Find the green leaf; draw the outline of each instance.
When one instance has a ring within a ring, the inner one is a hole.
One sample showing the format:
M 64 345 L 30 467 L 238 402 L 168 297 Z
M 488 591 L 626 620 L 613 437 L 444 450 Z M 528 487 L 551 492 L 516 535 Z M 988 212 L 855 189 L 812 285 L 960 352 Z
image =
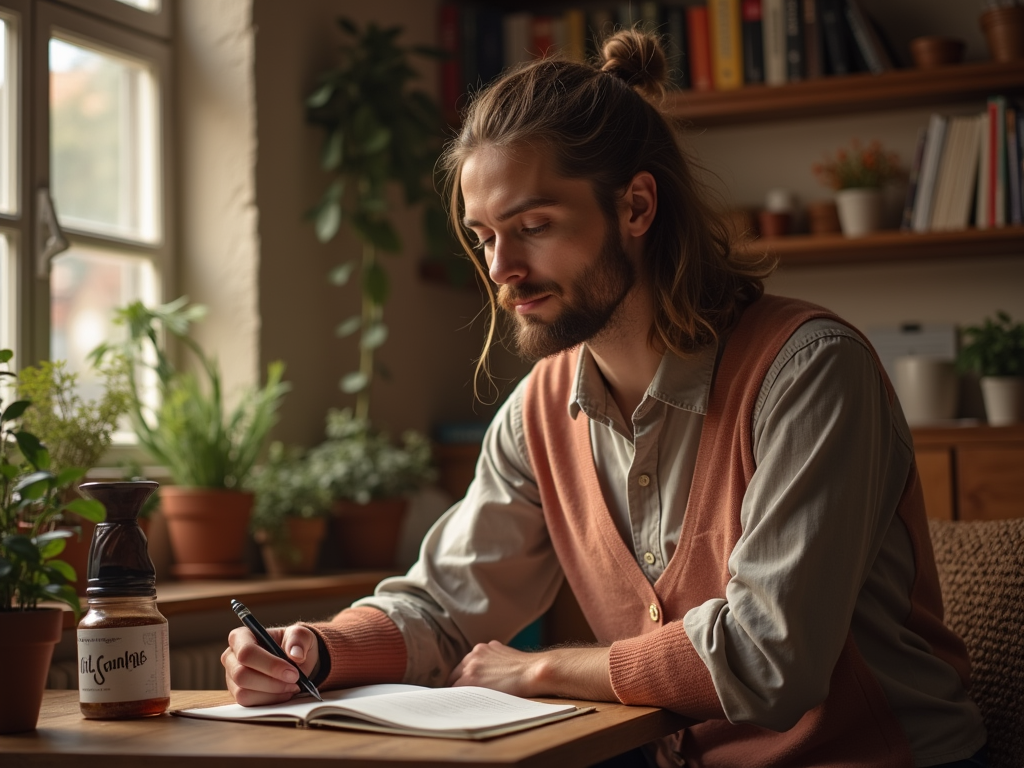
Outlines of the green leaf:
M 44 460 L 42 454 L 47 453 L 40 440 L 30 433 L 23 431 L 14 432 L 15 439 L 22 454 L 28 462 L 38 469 L 45 469 L 48 464 L 48 455 Z M 45 461 L 45 466 L 41 461 Z
M 41 546 L 55 540 L 63 540 L 75 536 L 74 532 L 67 528 L 56 528 L 56 529 L 44 532 L 35 537 L 35 541 L 37 545 Z
M 380 263 L 375 262 L 364 272 L 364 291 L 369 298 L 377 305 L 383 305 L 385 302 L 389 293 L 389 279 L 386 271 Z
M 75 568 L 65 561 L 61 560 L 49 560 L 44 567 L 51 572 L 51 582 L 60 584 L 70 582 L 75 582 L 79 579 Z M 59 578 L 53 578 L 53 574 L 57 574 Z
M 19 534 L 15 534 L 4 537 L 3 541 L 3 546 L 8 552 L 33 565 L 38 565 L 40 561 L 40 550 L 30 537 Z
M 55 557 L 65 550 L 66 544 L 66 539 L 62 537 L 60 538 L 51 538 L 43 542 L 40 537 L 36 537 L 36 543 L 39 549 L 41 559 L 45 561 Z
M 336 336 L 341 337 L 346 337 L 351 335 L 358 331 L 362 324 L 362 320 L 360 316 L 352 316 L 341 323 L 336 327 L 335 332 Z
M 325 106 L 329 101 L 335 90 L 335 84 L 332 82 L 326 82 L 319 87 L 311 94 L 306 98 L 306 106 L 315 109 Z
M 355 261 L 350 261 L 333 268 L 329 275 L 329 281 L 336 286 L 342 286 L 348 283 L 352 274 L 356 267 Z
M 390 130 L 385 127 L 376 127 L 370 134 L 363 143 L 363 152 L 368 155 L 380 152 L 386 148 L 391 142 L 392 134 Z
M 6 577 L 13 569 L 13 565 L 6 559 L 0 554 L 0 579 Z
M 355 394 L 365 389 L 369 383 L 369 377 L 361 372 L 355 372 L 347 374 L 341 381 L 340 386 L 341 390 L 347 394 Z
M 85 476 L 87 472 L 85 469 L 71 467 L 63 470 L 58 473 L 56 479 L 56 486 L 62 488 L 70 485 Z
M 0 363 L 6 363 L 10 361 L 13 357 L 13 351 L 9 349 L 2 349 L 0 352 Z
M 0 416 L 0 422 L 11 420 L 18 418 L 24 413 L 31 404 L 31 401 L 25 400 L 20 400 L 12 403 Z
M 315 229 L 318 240 L 322 243 L 330 241 L 336 234 L 340 227 L 342 215 L 340 202 L 336 201 L 327 201 L 319 210 L 316 215 L 315 225 Z
M 381 346 L 386 340 L 388 336 L 388 327 L 383 323 L 379 322 L 373 324 L 364 331 L 361 339 L 360 346 L 365 349 L 375 349 Z
M 352 219 L 352 225 L 363 240 L 386 252 L 396 253 L 401 250 L 401 241 L 396 231 L 388 221 L 380 218 L 369 218 L 365 216 L 357 216 Z
M 323 169 L 329 171 L 334 170 L 340 165 L 343 156 L 344 134 L 341 129 L 336 129 L 330 133 L 324 147 L 321 160 L 321 165 Z
M 40 485 L 44 486 L 42 492 L 31 498 L 39 498 L 56 478 L 51 472 L 44 470 L 39 470 L 23 477 L 14 487 L 13 491 L 24 496 L 29 496 L 36 486 Z
M 49 584 L 43 587 L 43 592 L 51 599 L 69 605 L 75 613 L 76 621 L 82 613 L 81 606 L 78 596 L 74 588 L 68 584 L 59 585 L 55 584 Z
M 91 499 L 87 499 L 77 498 L 65 505 L 64 509 L 68 510 L 91 522 L 98 523 L 103 521 L 106 516 L 105 508 L 101 502 Z

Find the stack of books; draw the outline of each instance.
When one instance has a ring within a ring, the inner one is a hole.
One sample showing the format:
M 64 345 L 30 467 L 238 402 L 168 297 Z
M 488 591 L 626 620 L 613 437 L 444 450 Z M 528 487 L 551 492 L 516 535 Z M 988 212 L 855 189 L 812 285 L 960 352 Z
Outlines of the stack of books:
M 927 126 L 921 130 L 910 174 L 910 181 L 901 228 L 906 231 L 922 232 L 963 230 L 972 224 L 980 230 L 1024 223 L 1024 115 L 1020 105 L 1002 96 L 992 96 L 987 101 L 987 109 L 980 114 L 932 115 Z
M 752 84 L 779 85 L 813 78 L 865 71 L 879 73 L 894 68 L 893 57 L 881 31 L 864 11 L 859 0 L 690 0 L 595 2 L 569 6 L 563 3 L 546 10 L 532 3 L 529 11 L 504 11 L 490 3 L 468 1 L 443 3 L 439 13 L 439 41 L 450 57 L 442 64 L 442 105 L 450 111 L 458 108 L 464 95 L 485 85 L 505 69 L 532 58 L 558 54 L 582 61 L 596 54 L 601 41 L 615 30 L 637 26 L 660 34 L 669 57 L 671 84 L 678 89 L 729 90 Z

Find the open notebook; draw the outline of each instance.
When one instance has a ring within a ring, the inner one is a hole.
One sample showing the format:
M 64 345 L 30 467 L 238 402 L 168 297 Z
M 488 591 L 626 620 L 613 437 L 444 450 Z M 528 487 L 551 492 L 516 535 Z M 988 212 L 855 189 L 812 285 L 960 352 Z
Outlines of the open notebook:
M 235 704 L 213 707 L 176 710 L 171 713 L 180 716 L 241 722 L 281 724 L 361 730 L 395 734 L 470 739 L 483 739 L 526 729 L 592 711 L 569 704 L 546 704 L 479 687 L 431 688 L 400 684 L 383 684 L 366 686 L 323 693 L 323 703 L 304 697 L 279 705 L 245 707 Z

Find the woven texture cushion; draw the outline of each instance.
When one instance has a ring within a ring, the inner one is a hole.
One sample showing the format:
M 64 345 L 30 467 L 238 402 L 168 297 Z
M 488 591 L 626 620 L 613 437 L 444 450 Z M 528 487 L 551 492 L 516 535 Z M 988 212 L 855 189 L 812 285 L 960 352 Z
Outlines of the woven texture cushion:
M 1021 768 L 1024 764 L 1024 519 L 968 522 L 929 521 L 944 602 L 946 623 L 965 640 L 972 665 L 971 695 L 980 707 L 988 733 L 988 751 L 992 768 Z

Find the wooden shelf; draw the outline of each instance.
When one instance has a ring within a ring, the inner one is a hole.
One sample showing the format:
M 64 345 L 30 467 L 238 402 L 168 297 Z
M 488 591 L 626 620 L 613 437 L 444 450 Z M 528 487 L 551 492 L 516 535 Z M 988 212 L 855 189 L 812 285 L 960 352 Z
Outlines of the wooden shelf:
M 740 247 L 750 252 L 771 252 L 778 256 L 782 267 L 795 267 L 858 263 L 955 259 L 966 259 L 988 256 L 1024 256 L 1024 227 L 1016 226 L 985 230 L 970 229 L 953 232 L 910 233 L 897 231 L 884 231 L 857 238 L 848 238 L 841 235 L 801 235 L 771 239 L 759 239 L 745 243 Z
M 698 127 L 751 124 L 782 120 L 842 115 L 864 112 L 924 107 L 982 98 L 995 93 L 1011 94 L 1024 92 L 1024 61 L 1008 63 L 985 62 L 964 64 L 928 70 L 908 69 L 891 71 L 878 75 L 862 73 L 839 77 L 829 77 L 777 86 L 747 86 L 738 90 L 701 92 L 691 90 L 669 93 L 666 108 L 675 118 Z

